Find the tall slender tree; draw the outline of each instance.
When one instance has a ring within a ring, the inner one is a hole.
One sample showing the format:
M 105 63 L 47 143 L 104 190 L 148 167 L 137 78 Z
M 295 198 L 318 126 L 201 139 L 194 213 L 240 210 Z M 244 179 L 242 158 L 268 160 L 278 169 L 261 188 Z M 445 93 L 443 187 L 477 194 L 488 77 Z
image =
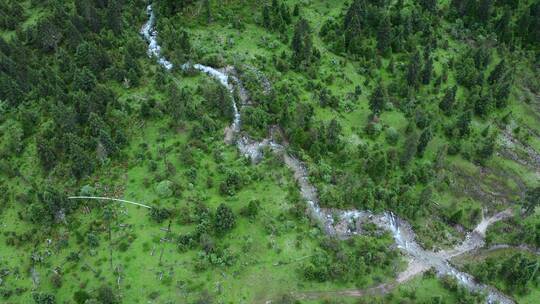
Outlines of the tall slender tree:
M 455 85 L 454 87 L 450 88 L 447 89 L 445 94 L 443 98 L 439 104 L 439 108 L 447 115 L 449 115 L 452 111 L 453 110 L 456 96 L 457 88 Z
M 311 62 L 313 54 L 313 44 L 311 34 L 311 29 L 308 22 L 305 19 L 301 18 L 298 22 L 295 28 L 291 45 L 293 52 L 293 63 L 298 65 L 299 64 L 308 64 Z
M 381 54 L 386 55 L 390 52 L 391 43 L 392 39 L 391 35 L 392 29 L 392 24 L 391 26 L 390 20 L 388 16 L 384 16 L 381 24 L 378 29 L 377 34 L 377 48 L 378 50 Z
M 418 51 L 416 51 L 414 55 L 411 57 L 407 70 L 407 83 L 410 87 L 417 88 L 419 88 L 422 65 L 421 67 L 420 55 Z
M 387 101 L 387 95 L 386 90 L 381 81 L 369 98 L 369 106 L 371 111 L 373 115 L 379 115 L 384 109 L 385 105 Z

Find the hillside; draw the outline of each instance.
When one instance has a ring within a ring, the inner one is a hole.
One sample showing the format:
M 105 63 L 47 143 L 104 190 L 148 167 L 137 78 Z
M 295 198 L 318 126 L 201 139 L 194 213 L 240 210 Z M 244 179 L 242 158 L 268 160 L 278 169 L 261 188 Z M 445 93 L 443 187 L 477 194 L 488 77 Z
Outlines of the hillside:
M 540 293 L 540 1 L 465 0 L 412 0 L 284 1 L 238 0 L 70 1 L 7 1 L 0 3 L 0 233 L 0 298 L 2 303 L 410 303 L 537 303 Z

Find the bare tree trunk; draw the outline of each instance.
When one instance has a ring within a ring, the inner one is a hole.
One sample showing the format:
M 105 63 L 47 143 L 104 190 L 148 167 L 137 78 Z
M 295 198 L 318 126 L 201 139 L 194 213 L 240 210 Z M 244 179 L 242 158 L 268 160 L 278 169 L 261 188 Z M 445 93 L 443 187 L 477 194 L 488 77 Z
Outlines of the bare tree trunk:
M 110 260 L 110 267 L 112 271 L 113 269 L 113 256 L 112 241 L 112 237 L 111 224 L 109 220 L 108 225 L 109 242 Z
M 162 258 L 164 253 L 165 245 L 164 243 L 166 242 L 168 238 L 171 231 L 171 226 L 172 220 L 169 220 L 168 226 L 165 237 L 165 241 L 162 240 L 162 246 L 159 261 L 159 265 L 162 265 Z
M 164 247 L 163 245 L 160 253 L 159 264 L 161 267 L 162 263 L 162 259 L 164 252 Z

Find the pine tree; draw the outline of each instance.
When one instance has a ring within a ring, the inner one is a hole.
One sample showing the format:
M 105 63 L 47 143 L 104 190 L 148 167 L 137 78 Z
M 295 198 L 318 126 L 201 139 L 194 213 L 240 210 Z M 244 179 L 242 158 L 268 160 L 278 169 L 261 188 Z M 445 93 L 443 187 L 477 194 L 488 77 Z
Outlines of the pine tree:
M 180 46 L 184 53 L 185 54 L 186 54 L 188 58 L 192 51 L 192 47 L 190 41 L 189 35 L 187 31 L 183 30 L 182 31 L 180 35 L 181 36 L 180 41 Z
M 385 16 L 377 32 L 377 48 L 381 54 L 386 55 L 390 51 L 391 41 L 392 41 L 391 34 L 391 24 L 389 18 L 390 17 Z
M 173 14 L 181 11 L 186 7 L 194 2 L 194 0 L 163 0 L 155 3 L 159 5 L 160 11 L 163 15 L 173 15 Z
M 38 304 L 55 304 L 56 302 L 56 297 L 52 294 L 41 292 L 34 292 L 33 294 L 32 292 L 32 297 L 35 303 Z
M 280 7 L 280 13 L 282 18 L 286 24 L 290 24 L 292 21 L 290 11 L 288 6 L 284 3 L 282 3 Z
M 93 137 L 98 137 L 100 134 L 102 129 L 103 130 L 107 131 L 108 127 L 107 125 L 100 116 L 93 112 L 91 112 L 89 116 L 88 122 L 88 126 L 90 133 Z
M 422 77 L 421 75 L 422 81 L 422 83 L 425 85 L 429 84 L 431 80 L 433 68 L 433 59 L 430 57 L 429 57 L 426 62 L 422 71 Z
M 452 0 L 451 3 L 450 7 L 456 12 L 459 18 L 461 18 L 465 16 L 466 12 L 466 4 L 467 0 Z
M 458 83 L 470 89 L 474 86 L 481 84 L 482 80 L 482 75 L 477 69 L 474 60 L 470 56 L 465 56 L 455 63 L 456 75 L 456 79 Z
M 452 111 L 454 106 L 456 93 L 457 91 L 457 87 L 455 86 L 447 89 L 442 101 L 439 104 L 439 108 L 447 115 L 449 115 Z
M 500 61 L 495 68 L 490 74 L 488 78 L 488 82 L 489 84 L 493 84 L 497 82 L 506 72 L 507 69 L 505 60 L 504 59 Z
M 184 89 L 180 89 L 175 83 L 171 83 L 169 87 L 169 93 L 168 99 L 166 104 L 168 111 L 171 115 L 173 124 L 178 126 L 182 120 L 186 118 L 187 110 L 187 105 L 188 95 Z
M 99 137 L 99 141 L 103 146 L 104 147 L 108 157 L 114 154 L 118 151 L 118 147 L 116 143 L 113 140 L 109 132 L 103 129 L 100 132 Z
M 492 134 L 490 137 L 485 139 L 482 143 L 477 151 L 477 155 L 476 159 L 480 164 L 484 165 L 486 161 L 490 159 L 493 154 L 495 150 L 496 138 L 496 134 Z
M 0 100 L 6 100 L 9 105 L 15 108 L 23 101 L 24 94 L 18 82 L 14 80 L 10 77 L 3 73 L 0 73 Z
M 420 207 L 424 209 L 429 208 L 432 203 L 432 200 L 433 188 L 431 185 L 427 185 L 422 191 L 419 198 L 419 202 Z
M 44 170 L 48 172 L 56 165 L 58 158 L 55 143 L 53 129 L 51 123 L 46 123 L 41 132 L 37 135 L 36 140 L 36 144 L 37 154 L 41 165 Z
M 484 70 L 488 65 L 491 60 L 491 48 L 485 45 L 481 45 L 483 46 L 478 47 L 474 53 L 474 61 L 476 68 L 480 70 Z
M 510 94 L 511 88 L 512 83 L 511 82 L 510 77 L 506 77 L 503 79 L 496 83 L 493 87 L 493 95 L 495 102 L 496 107 L 500 109 L 506 107 L 508 103 L 508 98 Z
M 478 5 L 477 12 L 477 20 L 481 23 L 486 24 L 489 22 L 493 9 L 493 0 L 480 0 Z
M 480 116 L 483 117 L 490 113 L 493 108 L 493 99 L 492 94 L 488 93 L 481 96 L 475 96 L 473 97 L 474 103 L 474 113 Z
M 428 11 L 433 13 L 436 12 L 437 8 L 437 0 L 421 0 L 420 3 L 423 9 L 427 10 Z
M 388 161 L 386 155 L 383 150 L 376 149 L 374 152 L 370 153 L 366 163 L 366 171 L 371 179 L 376 182 L 382 181 L 387 174 L 389 168 Z
M 387 101 L 386 90 L 382 83 L 379 83 L 375 90 L 371 95 L 369 99 L 369 105 L 371 112 L 375 115 L 379 115 L 384 109 L 385 105 Z
M 489 134 L 491 125 L 488 125 L 482 130 L 481 135 L 483 137 L 487 137 Z
M 270 15 L 270 10 L 268 6 L 266 5 L 264 6 L 263 7 L 262 16 L 263 22 L 263 26 L 267 29 L 271 29 L 271 25 L 272 23 Z
M 293 12 L 293 16 L 297 17 L 298 16 L 300 15 L 300 10 L 299 5 L 297 2 L 294 6 Z
M 99 33 L 102 25 L 100 21 L 99 14 L 95 6 L 93 6 L 91 1 L 81 0 L 75 0 L 75 6 L 77 14 L 83 18 L 84 22 L 89 29 L 95 33 Z
M 419 138 L 417 130 L 413 127 L 413 128 L 410 132 L 405 141 L 402 154 L 400 158 L 400 163 L 402 167 L 403 167 L 407 166 L 417 152 L 417 148 L 419 140 Z
M 420 79 L 420 73 L 421 69 L 420 56 L 419 52 L 417 50 L 413 56 L 408 66 L 407 73 L 407 82 L 409 86 L 414 88 L 418 88 Z
M 0 158 L 6 158 L 12 155 L 18 155 L 22 150 L 24 146 L 22 141 L 23 137 L 23 130 L 20 123 L 17 121 L 9 119 L 9 120 L 0 125 L 0 134 L 4 134 L 1 142 L 0 140 Z
M 438 150 L 436 156 L 435 155 L 434 169 L 438 172 L 444 167 L 448 151 L 448 146 L 447 144 L 443 144 Z
M 500 18 L 496 23 L 495 28 L 495 32 L 498 36 L 500 41 L 507 43 L 511 43 L 510 42 L 512 38 L 511 24 L 512 14 L 511 10 L 505 7 L 503 15 Z
M 67 133 L 66 138 L 68 143 L 67 152 L 68 159 L 70 160 L 72 174 L 78 179 L 86 176 L 92 173 L 94 166 L 94 162 L 85 150 L 84 144 L 83 140 L 79 137 L 71 133 Z
M 538 1 L 534 1 L 530 4 L 529 9 L 530 13 L 531 21 L 529 25 L 529 29 L 527 32 L 528 39 L 528 43 L 538 46 L 540 42 L 540 4 Z
M 60 43 L 63 38 L 62 32 L 49 18 L 45 18 L 40 20 L 37 26 L 37 33 L 38 31 L 36 42 L 40 44 L 38 45 L 42 50 L 47 52 L 51 51 L 56 50 Z
M 394 6 L 396 11 L 401 11 L 403 9 L 404 5 L 404 0 L 396 0 Z
M 340 137 L 342 129 L 341 125 L 339 123 L 336 119 L 332 119 L 327 129 L 327 133 L 326 138 L 327 140 L 328 150 L 332 151 L 336 151 L 339 147 L 340 143 Z
M 279 14 L 280 12 L 280 6 L 278 0 L 272 0 L 272 2 L 271 7 L 274 14 Z
M 83 68 L 83 69 L 78 72 L 75 76 L 74 84 L 74 88 L 77 90 L 81 90 L 87 92 L 91 91 L 96 85 L 97 81 L 96 78 L 92 72 L 86 67 Z
M 122 29 L 122 7 L 121 0 L 109 0 L 107 12 L 107 20 L 109 28 L 112 30 L 115 35 L 119 35 L 121 33 Z
M 364 23 L 366 19 L 366 5 L 365 0 L 354 0 L 347 10 L 344 20 L 345 42 L 345 47 L 349 53 L 356 53 L 360 50 L 360 46 L 361 34 L 364 27 Z
M 460 224 L 463 218 L 463 209 L 460 208 L 452 212 L 452 213 L 449 219 L 448 218 L 449 222 L 450 222 L 454 224 Z
M 458 130 L 461 137 L 468 136 L 470 133 L 470 126 L 472 118 L 472 114 L 471 111 L 467 111 L 463 113 L 462 113 L 458 119 L 456 126 Z
M 305 19 L 301 18 L 298 22 L 295 28 L 293 37 L 291 45 L 293 51 L 293 55 L 292 59 L 294 64 L 308 64 L 312 61 L 313 49 L 312 42 L 311 31 L 310 27 L 308 23 Z
M 525 213 L 528 214 L 532 214 L 536 208 L 536 207 L 540 205 L 540 186 L 537 186 L 537 187 L 529 189 L 526 192 L 522 204 L 525 209 Z
M 417 148 L 417 154 L 419 157 L 423 157 L 425 150 L 426 149 L 428 144 L 431 140 L 433 136 L 433 132 L 432 132 L 431 128 L 426 128 L 421 134 L 419 140 L 419 142 Z
M 211 4 L 210 0 L 204 0 L 204 4 L 206 17 L 207 23 L 211 23 L 213 20 L 212 12 L 211 8 Z
M 79 30 L 73 24 L 70 19 L 65 25 L 66 29 L 65 28 L 67 43 L 70 49 L 71 48 L 75 48 L 80 44 L 83 39 L 83 38 Z
M 97 299 L 99 303 L 108 304 L 118 304 L 119 302 L 118 297 L 115 293 L 115 292 L 110 286 L 106 285 L 103 285 L 97 289 Z

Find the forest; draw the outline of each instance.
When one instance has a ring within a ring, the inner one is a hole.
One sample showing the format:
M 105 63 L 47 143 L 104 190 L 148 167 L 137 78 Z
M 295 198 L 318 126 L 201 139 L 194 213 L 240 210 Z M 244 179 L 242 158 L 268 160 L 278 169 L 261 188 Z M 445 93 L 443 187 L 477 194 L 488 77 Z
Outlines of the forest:
M 540 287 L 540 0 L 67 0 L 4 0 L 0 1 L 0 303 L 39 304 L 202 303 L 539 303 Z

